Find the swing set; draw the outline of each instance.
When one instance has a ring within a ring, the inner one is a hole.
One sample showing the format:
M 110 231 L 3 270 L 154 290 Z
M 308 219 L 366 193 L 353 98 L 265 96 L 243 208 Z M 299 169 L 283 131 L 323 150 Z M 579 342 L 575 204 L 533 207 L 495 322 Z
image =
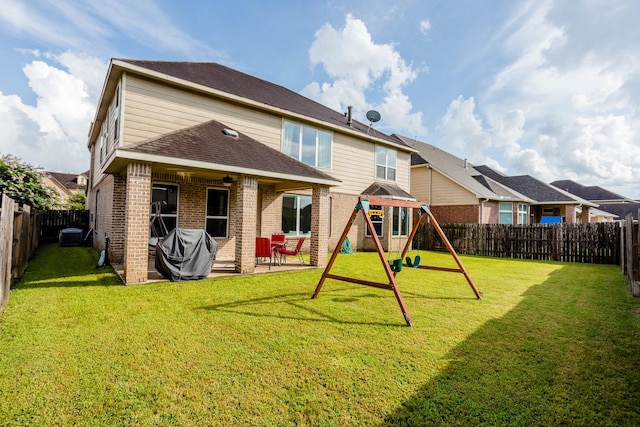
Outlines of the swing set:
M 363 215 L 366 225 L 375 244 L 380 259 L 388 279 L 387 283 L 371 281 L 332 274 L 330 272 L 340 251 L 338 250 L 333 251 L 332 255 L 323 273 L 311 298 L 316 299 L 326 279 L 331 279 L 389 290 L 393 291 L 408 326 L 412 326 L 413 324 L 397 284 L 396 275 L 401 271 L 404 259 L 407 267 L 448 272 L 462 273 L 478 299 L 482 299 L 482 295 L 478 290 L 466 269 L 427 205 L 412 201 L 375 198 L 364 199 L 360 198 L 335 248 L 340 248 L 347 236 L 359 212 Z M 368 209 L 370 205 L 416 208 L 419 210 L 419 217 L 414 226 L 401 253 L 398 258 L 387 260 L 384 251 L 370 217 L 373 212 Z M 412 241 L 421 224 L 424 220 L 430 220 L 439 236 L 456 262 L 458 268 L 454 268 L 420 265 L 421 260 L 418 254 L 413 260 L 407 255 Z

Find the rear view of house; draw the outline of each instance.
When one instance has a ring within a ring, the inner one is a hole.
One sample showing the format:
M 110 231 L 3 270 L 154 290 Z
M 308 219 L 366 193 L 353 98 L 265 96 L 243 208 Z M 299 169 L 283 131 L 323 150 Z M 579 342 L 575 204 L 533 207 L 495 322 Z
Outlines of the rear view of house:
M 305 235 L 305 250 L 314 266 L 326 264 L 327 250 L 332 250 L 358 198 L 369 191 L 384 192 L 388 198 L 411 198 L 409 191 L 410 156 L 415 150 L 400 141 L 358 121 L 348 113 L 337 112 L 285 88 L 215 63 L 172 62 L 113 59 L 110 64 L 88 140 L 91 162 L 87 204 L 90 210 L 96 248 L 103 249 L 109 241 L 110 261 L 123 264 L 125 283 L 146 282 L 151 218 L 161 219 L 168 228 L 205 229 L 218 243 L 218 258 L 233 259 L 236 272 L 249 273 L 255 269 L 255 238 L 282 232 L 291 240 Z M 349 237 L 355 248 L 363 247 L 368 239 L 361 225 L 354 228 Z M 391 231 L 392 221 L 409 221 L 408 216 L 395 217 L 390 213 L 384 221 Z M 400 237 L 389 232 L 386 239 Z

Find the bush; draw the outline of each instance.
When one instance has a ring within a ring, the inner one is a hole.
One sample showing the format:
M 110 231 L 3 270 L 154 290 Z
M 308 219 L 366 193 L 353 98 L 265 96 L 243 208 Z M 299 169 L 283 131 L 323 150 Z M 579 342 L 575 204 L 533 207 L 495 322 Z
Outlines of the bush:
M 18 158 L 12 155 L 3 155 L 0 159 L 0 192 L 5 194 L 20 203 L 42 210 L 50 210 L 55 200 L 55 189 L 44 185 L 42 179 L 42 172 L 29 164 L 23 162 Z

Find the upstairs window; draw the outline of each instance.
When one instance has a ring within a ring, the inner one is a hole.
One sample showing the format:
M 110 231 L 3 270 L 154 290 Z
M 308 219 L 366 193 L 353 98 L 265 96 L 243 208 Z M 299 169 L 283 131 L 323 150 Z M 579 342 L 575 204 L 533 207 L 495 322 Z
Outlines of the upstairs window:
M 396 181 L 397 154 L 396 150 L 387 148 L 382 146 L 376 146 L 376 179 L 392 181 Z
M 113 111 L 113 125 L 114 127 L 113 132 L 114 146 L 117 145 L 119 134 L 119 129 L 120 107 L 120 86 L 118 86 L 116 90 L 115 97 L 115 101 Z
M 315 128 L 291 122 L 284 122 L 283 152 L 288 155 L 310 166 L 326 169 L 331 169 L 332 134 Z

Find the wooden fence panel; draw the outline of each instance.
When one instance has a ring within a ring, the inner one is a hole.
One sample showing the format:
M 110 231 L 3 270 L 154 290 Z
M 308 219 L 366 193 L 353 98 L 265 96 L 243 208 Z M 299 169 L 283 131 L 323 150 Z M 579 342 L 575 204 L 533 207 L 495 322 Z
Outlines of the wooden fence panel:
M 620 238 L 619 225 L 615 223 L 565 224 L 546 225 L 464 224 L 444 224 L 440 226 L 458 254 L 463 254 L 537 260 L 551 260 L 572 262 L 620 264 Z M 440 240 L 431 224 L 421 227 L 413 246 L 430 250 L 443 251 L 447 249 Z
M 79 228 L 83 230 L 83 236 L 89 229 L 89 211 L 57 210 L 40 213 L 40 235 L 41 233 L 40 243 L 53 243 L 58 241 L 59 235 L 61 230 L 67 228 Z
M 0 311 L 4 308 L 9 297 L 11 282 L 13 234 L 13 222 L 14 218 L 15 202 L 2 193 L 0 203 Z

